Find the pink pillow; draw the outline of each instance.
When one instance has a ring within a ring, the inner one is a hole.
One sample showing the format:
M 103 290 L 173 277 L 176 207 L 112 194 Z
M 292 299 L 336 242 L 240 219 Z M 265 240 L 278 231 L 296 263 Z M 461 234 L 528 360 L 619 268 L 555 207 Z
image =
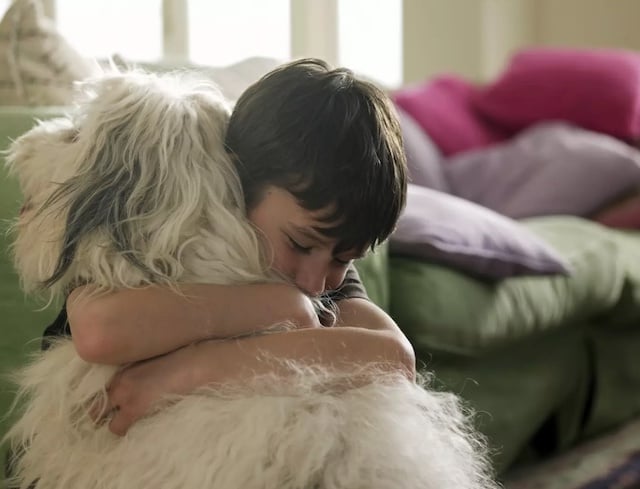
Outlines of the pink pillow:
M 634 140 L 640 136 L 640 53 L 625 50 L 601 49 L 531 48 L 517 53 L 511 60 L 504 73 L 494 82 L 477 91 L 473 97 L 473 104 L 477 111 L 490 120 L 510 131 L 515 132 L 541 121 L 550 120 L 563 120 L 585 128 L 627 140 Z
M 593 219 L 598 222 L 609 227 L 625 229 L 635 229 L 640 230 L 640 193 L 632 197 L 612 206 L 597 214 Z
M 478 89 L 474 84 L 454 75 L 444 75 L 435 78 L 425 83 L 405 88 L 397 91 L 392 96 L 396 104 L 413 118 L 431 138 L 443 154 L 447 156 L 469 150 L 488 146 L 504 139 L 505 135 L 498 131 L 490 124 L 477 115 L 472 106 L 472 100 Z

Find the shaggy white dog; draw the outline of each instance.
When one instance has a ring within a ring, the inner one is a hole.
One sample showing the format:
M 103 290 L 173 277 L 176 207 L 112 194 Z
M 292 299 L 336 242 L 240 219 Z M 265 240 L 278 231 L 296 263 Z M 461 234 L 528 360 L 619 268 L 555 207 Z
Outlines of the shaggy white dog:
M 16 452 L 23 452 L 15 468 L 17 487 L 44 489 L 438 489 L 494 488 L 481 444 L 454 395 L 435 392 L 396 375 L 367 370 L 369 382 L 349 387 L 350 374 L 298 365 L 298 374 L 285 381 L 265 376 L 251 385 L 208 388 L 171 400 L 132 427 L 125 438 L 114 436 L 105 425 L 95 426 L 86 410 L 92 400 L 105 394 L 105 385 L 118 368 L 89 364 L 79 358 L 70 340 L 62 339 L 40 354 L 18 375 L 23 411 L 8 436 Z M 67 117 L 40 123 L 10 147 L 9 166 L 18 177 L 26 200 L 16 225 L 15 263 L 27 292 L 45 291 L 57 300 L 76 284 L 94 283 L 101 291 L 159 283 L 171 286 L 183 282 L 230 284 L 270 280 L 256 234 L 245 218 L 240 186 L 232 164 L 224 150 L 223 141 L 229 110 L 218 90 L 211 84 L 175 74 L 161 76 L 132 72 L 105 75 L 85 83 L 75 110 Z

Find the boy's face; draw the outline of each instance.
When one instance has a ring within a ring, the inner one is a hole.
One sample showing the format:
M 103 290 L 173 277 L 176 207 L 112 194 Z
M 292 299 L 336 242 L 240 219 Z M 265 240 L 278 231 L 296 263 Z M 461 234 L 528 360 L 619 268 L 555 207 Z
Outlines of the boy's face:
M 361 256 L 364 250 L 349 250 L 335 255 L 334 250 L 338 241 L 334 238 L 328 238 L 314 230 L 314 227 L 320 227 L 324 224 L 318 219 L 322 212 L 308 210 L 300 206 L 292 194 L 281 188 L 270 186 L 265 190 L 261 201 L 249 211 L 248 218 L 262 233 L 273 259 L 272 267 L 289 279 L 300 289 L 311 296 L 316 296 L 326 291 L 335 289 L 342 284 L 348 267 L 352 260 Z

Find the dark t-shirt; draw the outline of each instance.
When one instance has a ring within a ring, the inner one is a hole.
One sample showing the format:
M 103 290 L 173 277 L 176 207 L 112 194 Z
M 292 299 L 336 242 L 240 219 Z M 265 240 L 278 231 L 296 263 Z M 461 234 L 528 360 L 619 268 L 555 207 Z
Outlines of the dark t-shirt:
M 345 278 L 342 284 L 338 289 L 325 293 L 322 298 L 328 302 L 336 302 L 350 298 L 361 298 L 368 299 L 367 294 L 354 265 L 351 265 L 346 273 Z M 53 322 L 45 329 L 42 342 L 42 349 L 48 349 L 50 342 L 49 338 L 54 338 L 64 336 L 71 336 L 67 315 L 66 306 L 63 306 L 62 310 Z

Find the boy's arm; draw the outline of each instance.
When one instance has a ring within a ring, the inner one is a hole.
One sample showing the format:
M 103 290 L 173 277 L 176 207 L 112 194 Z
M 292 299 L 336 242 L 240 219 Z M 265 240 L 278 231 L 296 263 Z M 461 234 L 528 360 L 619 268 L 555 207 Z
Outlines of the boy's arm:
M 295 287 L 283 284 L 228 285 L 195 284 L 181 286 L 182 295 L 165 287 L 148 287 L 136 289 L 126 289 L 98 296 L 92 295 L 83 287 L 74 290 L 67 300 L 67 313 L 74 343 L 80 357 L 89 362 L 119 365 L 151 358 L 204 339 L 222 339 L 255 332 L 286 321 L 297 327 L 319 327 L 319 323 L 311 301 Z
M 323 365 L 349 372 L 371 363 L 386 370 L 399 372 L 411 380 L 415 379 L 415 358 L 413 350 L 404 337 L 386 327 L 368 329 L 344 326 L 333 328 L 303 329 L 223 341 L 205 341 L 182 348 L 167 355 L 131 366 L 121 371 L 112 381 L 109 388 L 109 405 L 106 410 L 113 408 L 109 429 L 115 433 L 123 436 L 133 423 L 148 413 L 154 404 L 167 395 L 188 393 L 202 386 L 249 381 L 256 376 L 273 373 L 284 377 L 296 371 L 285 360 L 296 361 L 311 365 Z M 358 317 L 363 320 L 379 318 L 378 313 L 370 308 L 356 306 Z
M 401 347 L 405 364 L 415 378 L 415 366 L 416 360 L 414 348 L 406 336 L 392 318 L 384 311 L 370 300 L 362 298 L 350 298 L 342 300 L 337 303 L 338 309 L 336 327 L 341 327 L 379 331 L 384 333 Z

